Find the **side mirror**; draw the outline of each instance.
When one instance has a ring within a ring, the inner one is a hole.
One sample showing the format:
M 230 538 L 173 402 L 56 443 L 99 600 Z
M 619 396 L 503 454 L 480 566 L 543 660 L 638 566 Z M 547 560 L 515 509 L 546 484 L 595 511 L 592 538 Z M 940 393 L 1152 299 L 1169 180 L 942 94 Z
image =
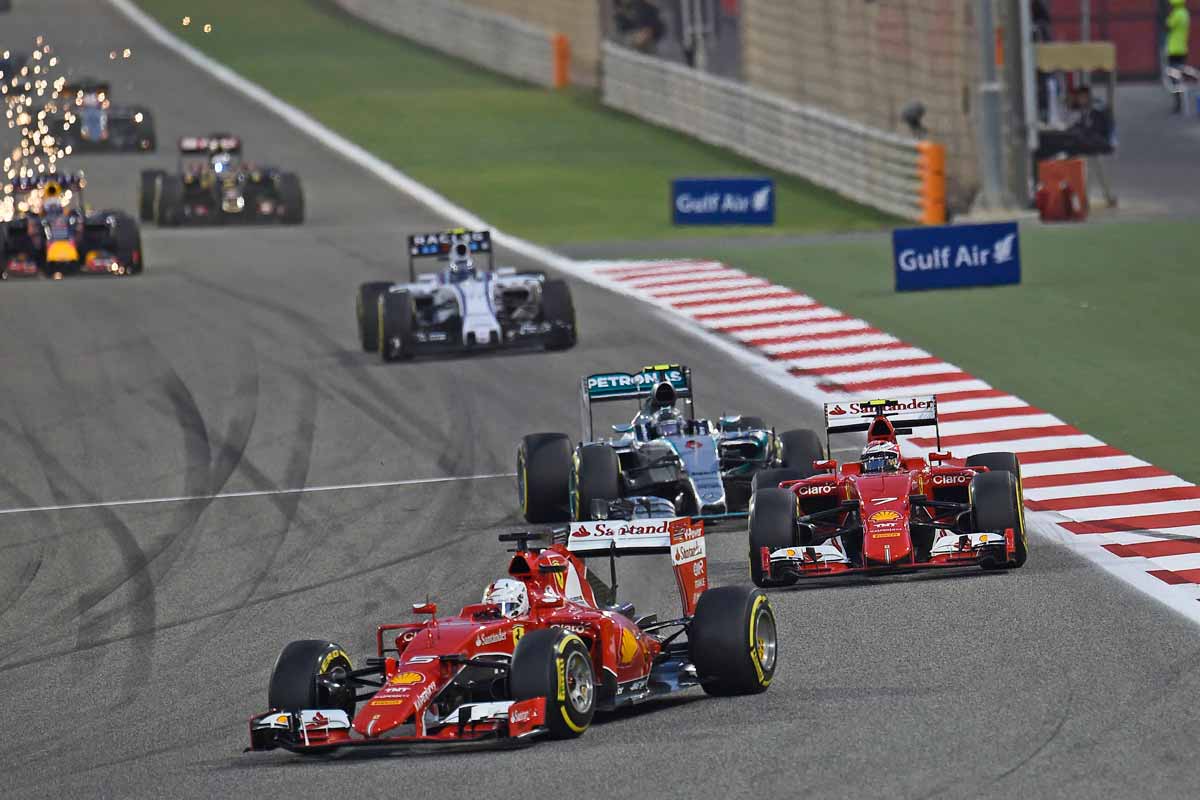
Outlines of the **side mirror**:
M 535 595 L 533 605 L 538 608 L 557 608 L 563 606 L 565 602 L 564 597 L 557 592 L 548 592 L 541 594 Z
M 928 457 L 929 463 L 941 463 L 949 460 L 953 458 L 952 454 L 948 451 L 944 452 L 931 452 Z
M 631 424 L 614 424 L 610 427 L 613 431 L 622 435 L 632 433 L 635 431 L 635 426 Z
M 414 614 L 425 614 L 435 616 L 438 609 L 437 603 L 428 602 L 423 603 L 414 603 L 412 607 Z
M 836 472 L 838 465 L 838 461 L 834 459 L 827 459 L 825 460 L 814 460 L 813 465 L 814 469 L 819 471 Z

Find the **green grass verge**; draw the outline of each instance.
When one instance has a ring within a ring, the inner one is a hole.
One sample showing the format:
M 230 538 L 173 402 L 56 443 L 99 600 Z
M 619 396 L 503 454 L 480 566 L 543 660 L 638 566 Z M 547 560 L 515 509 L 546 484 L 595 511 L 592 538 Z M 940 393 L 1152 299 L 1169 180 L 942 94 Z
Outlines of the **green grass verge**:
M 1200 471 L 1192 425 L 1200 395 L 1200 315 L 1200 225 L 1173 221 L 1065 227 L 1024 226 L 1022 230 L 1022 285 L 895 294 L 889 242 L 885 238 L 751 249 L 708 248 L 690 253 L 695 257 L 716 258 L 801 291 L 869 322 L 1057 415 L 1087 432 L 1197 483 Z
M 777 179 L 777 224 L 772 233 L 869 229 L 888 226 L 890 218 L 802 181 L 763 168 L 731 154 L 602 107 L 595 92 L 579 90 L 556 92 L 521 84 L 370 28 L 319 0 L 140 0 L 140 5 L 184 39 L 498 227 L 546 243 L 624 239 L 641 240 L 680 235 L 669 221 L 669 180 L 688 175 L 769 175 Z M 728 236 L 731 231 L 706 229 L 695 235 Z M 186 14 L 194 20 L 187 28 L 180 23 Z

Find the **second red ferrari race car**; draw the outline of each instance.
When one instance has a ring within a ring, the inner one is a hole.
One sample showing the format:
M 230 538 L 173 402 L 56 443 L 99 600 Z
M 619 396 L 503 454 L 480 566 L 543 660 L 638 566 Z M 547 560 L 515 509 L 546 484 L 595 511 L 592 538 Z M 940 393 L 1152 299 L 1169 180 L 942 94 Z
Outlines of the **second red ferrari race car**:
M 683 517 L 575 522 L 544 549 L 530 543 L 539 537 L 529 533 L 504 534 L 499 539 L 515 544 L 507 576 L 490 584 L 481 603 L 467 605 L 455 616 L 437 617 L 437 605 L 425 601 L 412 609 L 429 620 L 378 626 L 376 653 L 357 669 L 342 646 L 322 640 L 295 641 L 283 648 L 269 681 L 269 710 L 250 719 L 250 750 L 286 749 L 306 753 L 365 746 L 516 744 L 541 735 L 571 739 L 585 732 L 595 714 L 699 686 L 714 696 L 765 692 L 774 675 L 777 657 L 776 621 L 769 600 L 761 591 L 737 585 L 709 589 L 703 523 Z M 582 558 L 607 555 L 614 574 L 617 555 L 669 554 L 683 604 L 683 616 L 660 621 L 656 615 L 637 616 L 631 606 L 604 606 L 597 602 Z
M 749 518 L 749 555 L 752 580 L 760 587 L 790 585 L 806 579 L 861 573 L 881 574 L 966 566 L 999 569 L 1021 567 L 1028 558 L 1019 463 L 1016 454 L 1005 452 L 976 454 L 961 460 L 940 449 L 940 430 L 937 435 L 938 449 L 927 458 L 902 456 L 897 438 L 925 426 L 937 428 L 937 397 L 825 404 L 826 448 L 833 433 L 867 433 L 867 445 L 859 462 L 841 464 L 831 459 L 813 462 L 818 474 L 812 477 L 790 476 L 783 470 L 771 470 L 772 484 L 756 486 Z

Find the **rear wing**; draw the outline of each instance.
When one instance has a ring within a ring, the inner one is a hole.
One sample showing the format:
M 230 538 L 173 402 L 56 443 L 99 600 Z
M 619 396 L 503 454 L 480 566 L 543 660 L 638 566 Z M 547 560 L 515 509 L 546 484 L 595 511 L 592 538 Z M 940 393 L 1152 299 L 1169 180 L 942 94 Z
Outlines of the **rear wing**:
M 620 556 L 669 554 L 680 595 L 684 616 L 693 616 L 699 597 L 708 587 L 707 563 L 703 521 L 684 517 L 662 519 L 625 520 L 605 520 L 570 523 L 567 539 L 567 550 L 580 558 L 603 556 L 610 558 L 612 585 L 614 595 L 617 585 L 615 570 L 615 559 Z
M 79 190 L 85 187 L 86 179 L 82 172 L 76 173 L 51 173 L 34 176 L 21 177 L 13 180 L 11 185 L 13 193 L 27 193 L 36 191 L 52 184 L 56 184 L 61 189 Z
M 877 417 L 885 417 L 898 434 L 907 435 L 916 427 L 935 427 L 938 451 L 941 449 L 937 413 L 937 398 L 933 395 L 891 399 L 878 399 L 824 404 L 826 435 L 826 453 L 831 452 L 829 439 L 833 433 L 869 432 Z
M 212 134 L 207 136 L 186 136 L 179 139 L 178 146 L 180 155 L 193 154 L 210 154 L 221 153 L 240 154 L 242 147 L 241 138 L 227 134 Z
M 638 373 L 598 373 L 581 378 L 580 387 L 581 414 L 583 431 L 583 441 L 593 441 L 593 426 L 592 403 L 624 400 L 640 400 L 650 395 L 658 384 L 666 382 L 671 384 L 678 397 L 687 401 L 694 420 L 693 389 L 691 368 L 677 364 L 646 365 Z
M 415 264 L 418 259 L 433 258 L 439 260 L 447 260 L 454 246 L 460 244 L 466 245 L 471 254 L 486 254 L 489 271 L 494 270 L 494 259 L 490 231 L 472 231 L 461 228 L 435 233 L 408 235 L 410 282 L 417 282 Z

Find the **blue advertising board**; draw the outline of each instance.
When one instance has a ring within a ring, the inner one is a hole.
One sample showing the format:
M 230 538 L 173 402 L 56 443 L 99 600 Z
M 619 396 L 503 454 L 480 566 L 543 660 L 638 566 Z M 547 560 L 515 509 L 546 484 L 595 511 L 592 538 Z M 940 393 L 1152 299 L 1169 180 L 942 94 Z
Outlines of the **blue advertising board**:
M 672 181 L 672 198 L 673 222 L 677 225 L 773 225 L 775 221 L 775 188 L 773 180 L 765 178 L 681 178 Z
M 994 224 L 934 226 L 894 230 L 893 235 L 893 249 L 896 291 L 902 291 L 985 285 L 1015 284 L 1020 282 L 1020 258 L 1018 226 L 1015 222 Z

